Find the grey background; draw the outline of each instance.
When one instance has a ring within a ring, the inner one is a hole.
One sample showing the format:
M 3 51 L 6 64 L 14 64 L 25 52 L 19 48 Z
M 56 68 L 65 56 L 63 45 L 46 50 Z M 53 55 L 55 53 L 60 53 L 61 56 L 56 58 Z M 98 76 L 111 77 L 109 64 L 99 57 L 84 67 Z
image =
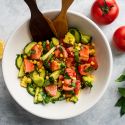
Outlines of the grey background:
M 118 18 L 112 24 L 105 26 L 100 26 L 110 43 L 112 49 L 113 55 L 113 63 L 114 61 L 112 77 L 110 81 L 110 84 L 107 90 L 103 96 L 97 104 L 93 107 L 84 113 L 77 117 L 65 120 L 56 121 L 39 118 L 27 112 L 23 109 L 17 104 L 16 103 L 10 95 L 5 85 L 2 73 L 1 62 L 0 63 L 0 125 L 77 125 L 75 124 L 82 125 L 121 125 L 125 124 L 125 116 L 121 117 L 120 119 L 119 112 L 119 108 L 115 108 L 114 105 L 119 96 L 117 92 L 118 85 L 119 86 L 125 86 L 121 84 L 117 85 L 114 81 L 119 74 L 124 71 L 125 65 L 125 56 L 124 54 L 119 52 L 112 47 L 111 43 L 112 39 L 112 35 L 115 29 L 120 26 L 125 24 L 125 4 L 124 0 L 117 0 L 120 8 L 120 12 Z M 0 38 L 6 41 L 7 41 L 8 37 L 10 36 L 17 26 L 18 26 L 31 15 L 30 14 L 28 8 L 25 4 L 23 0 L 0 0 Z M 90 17 L 90 9 L 92 4 L 94 0 L 75 0 L 74 4 L 70 8 L 70 10 L 76 11 Z M 59 9 L 61 5 L 59 0 L 38 0 L 38 4 L 41 11 L 43 11 L 53 9 Z

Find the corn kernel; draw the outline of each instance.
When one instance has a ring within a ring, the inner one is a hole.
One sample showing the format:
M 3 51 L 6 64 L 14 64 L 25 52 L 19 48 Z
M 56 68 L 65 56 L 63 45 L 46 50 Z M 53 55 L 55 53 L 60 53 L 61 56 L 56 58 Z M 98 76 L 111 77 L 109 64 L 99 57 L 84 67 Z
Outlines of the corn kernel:
M 43 45 L 42 44 L 41 40 L 40 42 L 38 42 L 39 45 Z
M 24 58 L 27 58 L 26 54 L 25 56 L 24 54 Z
M 63 57 L 63 54 L 60 54 L 60 57 Z
M 54 52 L 51 53 L 54 55 Z
M 35 64 L 37 64 L 37 61 L 35 60 L 32 62 Z
M 47 45 L 50 43 L 48 39 L 46 42 Z
M 46 79 L 49 79 L 49 76 L 46 76 Z
M 81 46 L 81 43 L 79 43 L 78 46 Z

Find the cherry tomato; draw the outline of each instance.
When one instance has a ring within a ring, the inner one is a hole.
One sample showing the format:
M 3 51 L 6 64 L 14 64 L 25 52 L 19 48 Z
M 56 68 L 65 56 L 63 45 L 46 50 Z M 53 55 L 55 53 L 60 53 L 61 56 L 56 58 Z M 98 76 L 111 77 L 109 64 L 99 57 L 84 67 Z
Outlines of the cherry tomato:
M 66 66 L 69 67 L 74 66 L 75 63 L 74 58 L 70 57 L 66 59 Z
M 116 0 L 96 0 L 93 5 L 91 9 L 91 14 L 92 18 L 96 23 L 106 25 L 104 24 L 109 24 L 113 22 L 115 20 L 119 13 L 119 8 L 116 2 L 114 1 Z
M 74 87 L 71 87 L 63 85 L 62 89 L 66 91 L 70 91 L 74 90 Z
M 74 69 L 70 68 L 66 68 L 66 71 L 71 78 L 76 77 L 76 73 Z
M 121 50 L 124 51 L 125 51 L 125 26 L 121 26 L 123 27 L 118 28 L 115 32 L 113 36 L 113 40 L 116 47 Z
M 52 61 L 50 65 L 51 70 L 54 71 L 60 69 L 59 63 L 56 61 Z
M 81 75 L 87 75 L 88 73 L 84 71 L 89 67 L 90 67 L 90 64 L 83 64 L 78 66 L 78 70 Z
M 89 62 L 91 66 L 96 70 L 98 68 L 98 64 L 96 58 L 94 57 L 90 57 L 88 61 L 88 64 Z
M 76 82 L 76 86 L 74 90 L 75 94 L 78 95 L 79 93 L 81 84 L 80 80 L 77 80 Z
M 64 79 L 64 85 L 69 85 L 67 86 L 71 85 L 71 79 Z

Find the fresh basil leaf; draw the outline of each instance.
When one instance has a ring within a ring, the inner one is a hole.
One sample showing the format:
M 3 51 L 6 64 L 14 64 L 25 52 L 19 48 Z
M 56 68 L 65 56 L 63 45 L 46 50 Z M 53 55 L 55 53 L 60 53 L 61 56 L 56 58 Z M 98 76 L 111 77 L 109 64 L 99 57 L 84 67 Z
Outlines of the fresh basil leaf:
M 120 116 L 123 116 L 125 113 L 125 101 L 122 105 L 120 112 Z
M 125 81 L 125 74 L 122 74 L 118 79 L 117 77 L 116 82 L 121 82 Z
M 72 82 L 71 86 L 72 84 L 72 87 L 76 87 L 76 83 Z
M 120 97 L 116 103 L 115 106 L 117 107 L 121 107 L 122 105 L 125 101 L 125 97 Z
M 121 95 L 121 96 L 125 97 L 125 88 L 118 88 L 118 90 Z
M 71 79 L 67 72 L 66 72 L 64 76 L 64 79 Z

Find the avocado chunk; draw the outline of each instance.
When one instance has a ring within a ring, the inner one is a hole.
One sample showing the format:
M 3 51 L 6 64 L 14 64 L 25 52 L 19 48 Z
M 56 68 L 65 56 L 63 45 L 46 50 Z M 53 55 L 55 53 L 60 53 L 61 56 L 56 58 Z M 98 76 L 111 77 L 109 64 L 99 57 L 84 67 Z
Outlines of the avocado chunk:
M 64 40 L 63 38 L 64 43 L 65 43 L 69 44 L 74 45 L 75 41 L 75 38 L 69 31 L 65 36 Z
M 76 103 L 77 103 L 78 99 L 78 97 L 76 96 L 72 96 L 70 99 L 71 102 Z
M 40 77 L 39 75 L 35 70 L 32 75 L 32 79 L 35 84 L 40 87 L 42 87 L 44 83 L 44 79 L 41 75 Z
M 82 79 L 86 86 L 92 88 L 94 86 L 92 84 L 94 80 L 93 76 L 83 76 Z
M 58 71 L 54 71 L 50 76 L 51 77 L 55 80 L 58 79 L 58 78 L 60 74 L 61 70 L 56 70 Z
M 59 40 L 57 38 L 53 37 L 52 40 L 53 45 L 55 46 L 59 45 Z

